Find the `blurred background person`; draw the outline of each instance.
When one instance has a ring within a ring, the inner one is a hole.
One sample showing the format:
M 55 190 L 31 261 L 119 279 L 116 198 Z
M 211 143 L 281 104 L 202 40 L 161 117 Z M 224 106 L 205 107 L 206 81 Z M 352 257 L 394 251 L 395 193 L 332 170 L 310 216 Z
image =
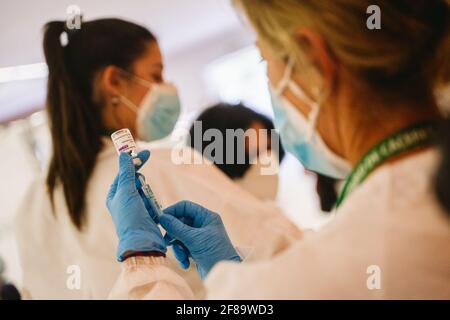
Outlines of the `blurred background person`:
M 258 198 L 262 200 L 275 201 L 278 190 L 278 169 L 272 174 L 265 174 L 260 168 L 264 165 L 258 159 L 259 156 L 270 156 L 276 163 L 277 169 L 284 156 L 284 150 L 279 142 L 279 138 L 274 129 L 273 123 L 268 117 L 249 108 L 241 103 L 236 105 L 225 103 L 219 103 L 208 108 L 199 115 L 192 125 L 189 132 L 189 145 L 203 155 L 206 148 L 214 142 L 204 139 L 205 132 L 211 129 L 218 130 L 224 138 L 228 129 L 233 131 L 231 132 L 253 130 L 254 135 L 236 135 L 236 143 L 222 143 L 222 150 L 215 150 L 224 156 L 230 153 L 234 154 L 234 158 L 232 162 L 228 162 L 220 156 L 220 160 L 213 155 L 206 155 L 223 173 L 241 187 L 251 193 Z M 238 152 L 245 152 L 244 161 L 239 164 L 238 157 Z M 272 144 L 272 133 L 277 140 L 275 144 Z M 272 145 L 276 145 L 276 150 L 272 150 Z M 199 126 L 199 130 L 195 130 L 195 125 Z M 263 136 L 262 140 L 259 136 Z

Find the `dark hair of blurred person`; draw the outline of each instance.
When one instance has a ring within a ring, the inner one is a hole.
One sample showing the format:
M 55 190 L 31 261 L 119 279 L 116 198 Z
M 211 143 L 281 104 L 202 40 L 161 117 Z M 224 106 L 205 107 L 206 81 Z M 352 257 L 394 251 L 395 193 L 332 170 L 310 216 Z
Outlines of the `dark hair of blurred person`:
M 273 123 L 269 118 L 262 114 L 258 113 L 247 107 L 241 103 L 237 104 L 219 103 L 208 108 L 200 114 L 195 121 L 200 121 L 202 125 L 201 138 L 195 136 L 194 123 L 191 127 L 189 133 L 191 138 L 189 142 L 190 146 L 203 154 L 206 147 L 213 142 L 204 140 L 203 136 L 206 131 L 210 129 L 216 129 L 220 131 L 223 137 L 226 137 L 226 129 L 241 130 L 253 129 L 257 130 L 266 129 L 268 134 L 267 141 L 267 149 L 271 151 L 271 130 L 275 130 Z M 223 156 L 230 152 L 234 152 L 235 160 L 233 163 L 226 163 L 226 161 L 219 163 L 213 159 L 210 159 L 215 165 L 231 179 L 238 179 L 243 177 L 251 165 L 251 157 L 246 149 L 245 163 L 238 163 L 237 158 L 239 143 L 233 143 L 234 150 L 228 150 L 229 145 L 223 143 Z M 278 154 L 280 163 L 284 156 L 284 151 L 279 141 Z M 198 139 L 202 141 L 200 145 L 193 143 Z M 279 140 L 278 135 L 275 136 Z

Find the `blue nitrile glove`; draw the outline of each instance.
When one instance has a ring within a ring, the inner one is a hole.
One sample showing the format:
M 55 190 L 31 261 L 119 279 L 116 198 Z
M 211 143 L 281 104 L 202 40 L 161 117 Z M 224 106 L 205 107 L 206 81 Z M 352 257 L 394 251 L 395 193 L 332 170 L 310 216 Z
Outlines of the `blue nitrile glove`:
M 189 251 L 180 241 L 173 238 L 167 233 L 164 237 L 165 242 L 167 246 L 172 246 L 173 251 L 176 258 L 179 263 L 180 267 L 181 267 L 185 270 L 189 268 L 190 264 L 189 258 L 190 256 Z
M 160 218 L 160 223 L 167 232 L 169 237 L 179 240 L 188 251 L 177 245 L 173 248 L 176 257 L 182 266 L 189 266 L 188 256 L 192 257 L 196 264 L 199 273 L 202 279 L 206 276 L 215 264 L 220 261 L 225 260 L 241 261 L 228 236 L 220 216 L 218 214 L 192 202 L 186 201 L 182 201 L 165 209 L 163 214 Z
M 136 187 L 136 170 L 131 156 L 125 153 L 121 153 L 119 159 L 119 173 L 110 188 L 107 198 L 106 205 L 110 212 L 114 222 L 119 239 L 119 243 L 117 251 L 117 259 L 122 262 L 127 254 L 134 252 L 149 252 L 154 251 L 162 253 L 166 253 L 166 246 L 160 230 L 149 214 L 141 197 Z M 146 161 L 149 155 L 148 151 L 144 151 L 138 155 L 140 159 Z

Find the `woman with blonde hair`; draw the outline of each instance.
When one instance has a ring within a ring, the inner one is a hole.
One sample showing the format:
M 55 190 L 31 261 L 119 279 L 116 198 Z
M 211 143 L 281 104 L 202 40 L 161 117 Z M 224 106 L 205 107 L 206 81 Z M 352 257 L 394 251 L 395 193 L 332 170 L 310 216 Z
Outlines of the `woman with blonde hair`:
M 205 278 L 209 299 L 297 299 L 342 298 L 395 299 L 430 298 L 449 299 L 450 266 L 450 224 L 448 215 L 436 198 L 433 180 L 440 157 L 431 140 L 435 121 L 441 117 L 434 94 L 440 86 L 448 83 L 450 67 L 449 3 L 442 0 L 424 1 L 380 0 L 375 2 L 381 13 L 381 28 L 372 30 L 367 27 L 367 10 L 374 2 L 367 0 L 340 0 L 326 1 L 304 0 L 235 0 L 236 5 L 242 10 L 257 33 L 257 43 L 268 65 L 268 74 L 272 89 L 275 126 L 280 130 L 283 146 L 309 169 L 334 178 L 347 178 L 338 200 L 335 220 L 320 232 L 307 234 L 273 259 L 248 263 L 235 251 L 217 214 L 190 202 L 181 202 L 165 210 L 159 221 L 170 236 L 182 242 L 188 250 L 178 252 L 177 258 L 187 265 L 193 260 L 201 276 Z M 134 298 L 159 298 L 158 290 L 177 296 L 181 291 L 175 282 L 156 283 L 149 275 L 156 269 L 165 270 L 164 257 L 141 258 L 136 240 L 129 237 L 123 230 L 135 230 L 141 243 L 148 243 L 147 251 L 152 251 L 151 243 L 166 244 L 161 235 L 148 229 L 139 231 L 134 221 L 148 215 L 134 187 L 134 172 L 130 158 L 122 154 L 118 179 L 111 189 L 108 205 L 120 239 L 134 255 L 124 261 L 124 270 L 110 296 L 126 298 L 143 282 L 150 288 Z M 123 202 L 136 204 L 132 211 L 122 207 Z M 128 213 L 126 221 L 119 218 Z

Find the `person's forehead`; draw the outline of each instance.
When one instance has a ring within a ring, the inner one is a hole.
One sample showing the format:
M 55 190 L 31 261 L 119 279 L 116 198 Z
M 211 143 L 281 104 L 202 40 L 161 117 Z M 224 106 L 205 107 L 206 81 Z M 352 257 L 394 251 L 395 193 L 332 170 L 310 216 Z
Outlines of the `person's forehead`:
M 145 54 L 140 57 L 137 62 L 137 65 L 143 66 L 144 67 L 163 68 L 163 60 L 159 46 L 155 43 L 151 43 L 153 44 L 148 45 Z
M 256 130 L 265 129 L 265 127 L 263 123 L 257 120 L 253 121 L 252 122 L 250 125 L 251 128 Z

